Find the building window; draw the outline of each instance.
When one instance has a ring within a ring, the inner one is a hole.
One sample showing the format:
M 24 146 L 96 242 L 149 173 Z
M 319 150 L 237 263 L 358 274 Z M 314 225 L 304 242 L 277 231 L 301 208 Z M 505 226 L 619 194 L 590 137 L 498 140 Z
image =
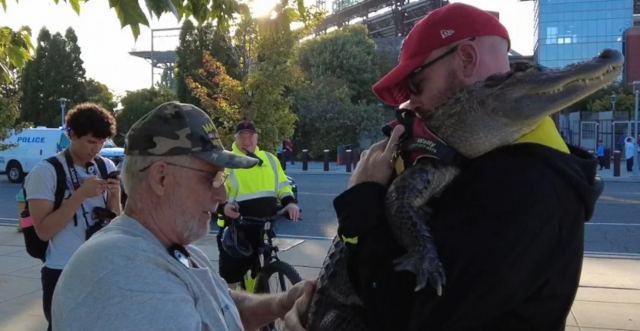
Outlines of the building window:
M 547 33 L 546 44 L 554 44 L 556 43 L 558 27 L 547 27 Z

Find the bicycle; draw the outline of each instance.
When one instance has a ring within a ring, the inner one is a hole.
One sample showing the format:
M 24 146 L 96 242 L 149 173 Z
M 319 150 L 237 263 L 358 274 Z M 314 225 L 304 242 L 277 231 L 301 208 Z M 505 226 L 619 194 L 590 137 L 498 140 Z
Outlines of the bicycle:
M 246 275 L 240 285 L 243 290 L 252 293 L 278 293 L 285 292 L 295 284 L 301 281 L 302 279 L 297 271 L 293 266 L 279 258 L 277 254 L 280 249 L 272 242 L 276 235 L 274 229 L 274 225 L 280 218 L 284 218 L 284 210 L 281 210 L 273 216 L 264 218 L 244 216 L 232 221 L 225 231 L 232 231 L 230 227 L 236 227 L 235 232 L 244 228 L 257 228 L 261 230 L 259 235 L 262 240 L 259 246 L 255 248 L 257 252 L 258 257 Z M 275 321 L 260 329 L 264 331 L 281 330 L 282 328 L 281 321 Z

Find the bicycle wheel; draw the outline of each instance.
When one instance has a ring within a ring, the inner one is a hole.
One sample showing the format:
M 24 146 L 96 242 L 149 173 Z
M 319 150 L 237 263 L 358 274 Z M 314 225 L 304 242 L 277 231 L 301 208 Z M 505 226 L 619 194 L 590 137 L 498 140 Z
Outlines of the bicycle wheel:
M 301 281 L 301 278 L 297 271 L 292 266 L 285 262 L 281 261 L 274 261 L 266 266 L 258 275 L 256 282 L 256 293 L 278 293 L 285 292 L 295 284 Z M 260 329 L 262 331 L 275 331 L 284 330 L 284 322 L 278 318 L 277 320 L 268 324 Z
M 256 282 L 256 293 L 278 293 L 285 292 L 295 284 L 301 281 L 301 278 L 297 271 L 292 266 L 285 262 L 281 261 L 275 261 L 264 267 L 264 268 L 258 275 Z

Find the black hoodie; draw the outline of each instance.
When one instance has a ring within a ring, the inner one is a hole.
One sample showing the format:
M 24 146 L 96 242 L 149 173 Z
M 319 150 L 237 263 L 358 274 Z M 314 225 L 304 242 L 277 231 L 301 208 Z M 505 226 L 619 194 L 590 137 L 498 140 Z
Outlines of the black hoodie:
M 414 276 L 406 272 L 392 272 L 392 260 L 403 253 L 403 249 L 394 242 L 383 213 L 384 186 L 372 183 L 360 184 L 341 194 L 334 202 L 340 223 L 340 232 L 350 237 L 357 235 L 360 243 L 350 248 L 349 271 L 354 287 L 365 303 L 365 313 L 370 330 L 562 330 L 578 287 L 583 256 L 584 224 L 592 215 L 596 199 L 602 188 L 594 181 L 596 162 L 587 152 L 574 148 L 570 155 L 538 144 L 523 143 L 500 148 L 468 163 L 441 196 L 430 202 L 435 214 L 428 222 L 446 272 L 447 282 L 440 298 L 430 286 L 416 293 Z

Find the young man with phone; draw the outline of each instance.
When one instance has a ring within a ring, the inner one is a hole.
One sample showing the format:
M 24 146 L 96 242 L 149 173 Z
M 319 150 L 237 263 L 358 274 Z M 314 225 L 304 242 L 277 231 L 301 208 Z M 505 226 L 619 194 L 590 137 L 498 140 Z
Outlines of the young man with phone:
M 106 139 L 111 138 L 116 134 L 116 121 L 108 111 L 93 103 L 82 103 L 70 110 L 65 119 L 67 132 L 70 142 L 69 147 L 55 156 L 64 169 L 66 186 L 62 204 L 56 209 L 54 203 L 57 181 L 55 168 L 50 162 L 42 161 L 26 177 L 24 185 L 31 215 L 36 233 L 41 240 L 48 241 L 45 263 L 41 271 L 41 278 L 43 293 L 43 307 L 45 316 L 49 324 L 48 330 L 52 330 L 51 319 L 51 302 L 56 284 L 63 269 L 72 255 L 85 240 L 102 227 L 104 210 L 117 214 L 121 214 L 120 193 L 120 184 L 116 174 L 112 174 L 112 178 L 101 179 L 99 168 L 103 162 L 107 173 L 115 171 L 116 167 L 111 160 L 98 156 Z

